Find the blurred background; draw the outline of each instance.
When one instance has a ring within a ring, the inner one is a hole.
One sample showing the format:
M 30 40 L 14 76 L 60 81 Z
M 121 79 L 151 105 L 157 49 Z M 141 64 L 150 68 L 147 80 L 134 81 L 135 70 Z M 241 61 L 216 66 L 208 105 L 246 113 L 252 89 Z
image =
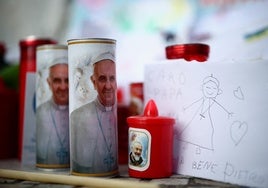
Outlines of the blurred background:
M 134 1 L 128 0 L 43 0 L 0 0 L 0 41 L 4 42 L 6 46 L 6 60 L 12 64 L 18 64 L 19 60 L 19 40 L 26 38 L 27 36 L 34 35 L 40 37 L 49 37 L 54 39 L 63 44 L 67 44 L 68 39 L 78 38 L 101 37 L 113 38 L 117 40 L 117 59 L 118 79 L 119 85 L 125 85 L 130 82 L 143 81 L 143 70 L 144 64 L 165 58 L 165 46 L 175 43 L 204 42 L 213 45 L 217 40 L 220 46 L 231 46 L 239 42 L 248 35 L 259 32 L 263 29 L 266 29 L 266 39 L 267 37 L 268 15 L 266 8 L 268 7 L 267 0 L 156 0 L 138 0 Z M 231 54 L 231 49 L 227 48 L 222 48 L 220 57 L 224 55 L 222 50 L 228 50 L 227 56 Z M 218 49 L 218 45 L 214 45 L 211 51 Z
M 165 47 L 174 44 L 200 42 L 209 44 L 211 49 L 209 60 L 221 62 L 227 59 L 251 59 L 268 58 L 268 14 L 267 10 L 268 0 L 153 0 L 44 0 L 0 0 L 0 38 L 1 44 L 0 48 L 1 56 L 0 78 L 3 78 L 0 84 L 1 97 L 5 88 L 18 90 L 18 71 L 20 56 L 19 41 L 29 36 L 48 37 L 56 40 L 62 44 L 67 44 L 67 40 L 77 38 L 88 38 L 97 37 L 117 39 L 117 76 L 118 86 L 124 90 L 128 91 L 129 84 L 135 82 L 143 82 L 143 73 L 145 64 L 155 63 L 165 59 Z M 3 101 L 9 101 L 6 105 L 11 107 L 9 99 Z M 4 108 L 3 102 L 1 102 L 2 108 Z M 5 70 L 8 66 L 9 70 Z M 14 112 L 13 108 L 10 112 Z

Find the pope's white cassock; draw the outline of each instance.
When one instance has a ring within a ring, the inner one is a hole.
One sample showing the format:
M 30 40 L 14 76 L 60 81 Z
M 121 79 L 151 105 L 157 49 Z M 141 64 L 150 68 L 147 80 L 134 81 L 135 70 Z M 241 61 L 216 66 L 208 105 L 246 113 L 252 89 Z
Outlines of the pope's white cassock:
M 56 105 L 51 99 L 38 107 L 36 115 L 37 119 L 37 126 L 36 130 L 37 134 L 36 137 L 37 139 L 36 144 L 37 144 L 36 148 L 37 152 L 36 151 L 37 164 L 60 165 L 65 165 L 70 163 L 69 150 L 69 110 L 68 105 L 62 106 Z
M 73 172 L 91 174 L 107 174 L 112 173 L 118 170 L 117 157 L 118 157 L 117 150 L 117 125 L 116 106 L 110 107 L 106 107 L 101 104 L 98 99 L 96 99 L 90 103 L 86 104 L 72 112 L 70 120 L 71 126 L 71 167 Z

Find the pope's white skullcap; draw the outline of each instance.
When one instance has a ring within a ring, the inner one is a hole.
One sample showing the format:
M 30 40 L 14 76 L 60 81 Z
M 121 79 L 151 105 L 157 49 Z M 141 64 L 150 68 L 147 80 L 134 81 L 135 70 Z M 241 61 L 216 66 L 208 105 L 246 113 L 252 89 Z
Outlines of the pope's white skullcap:
M 93 65 L 98 62 L 102 60 L 108 60 L 106 59 L 111 60 L 114 62 L 115 62 L 115 57 L 113 53 L 109 52 L 105 52 L 103 53 L 102 53 L 94 58 L 93 57 L 91 64 L 92 62 L 92 66 Z
M 50 64 L 49 67 L 51 67 L 58 64 L 68 64 L 68 60 L 67 57 L 59 57 L 54 59 L 53 59 Z

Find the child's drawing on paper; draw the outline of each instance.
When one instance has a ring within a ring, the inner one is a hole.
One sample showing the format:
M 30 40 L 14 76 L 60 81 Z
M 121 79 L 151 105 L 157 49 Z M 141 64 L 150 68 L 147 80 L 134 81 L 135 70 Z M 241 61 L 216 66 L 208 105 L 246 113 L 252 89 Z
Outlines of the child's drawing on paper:
M 230 134 L 231 138 L 235 145 L 236 147 L 239 144 L 247 133 L 248 129 L 248 125 L 247 122 L 244 122 L 237 120 L 233 122 L 230 127 Z
M 226 112 L 229 118 L 234 113 L 229 112 L 223 105 L 219 103 L 216 99 L 222 92 L 219 86 L 220 84 L 217 78 L 212 75 L 204 78 L 202 85 L 202 92 L 203 96 L 199 99 L 195 101 L 188 106 L 184 107 L 184 111 L 185 111 L 197 105 L 197 107 L 192 116 L 190 120 L 184 128 L 180 133 L 180 140 L 196 146 L 200 149 L 202 148 L 213 151 L 214 149 L 213 141 L 214 129 L 214 123 L 211 114 L 212 109 L 213 105 L 217 105 L 221 108 Z

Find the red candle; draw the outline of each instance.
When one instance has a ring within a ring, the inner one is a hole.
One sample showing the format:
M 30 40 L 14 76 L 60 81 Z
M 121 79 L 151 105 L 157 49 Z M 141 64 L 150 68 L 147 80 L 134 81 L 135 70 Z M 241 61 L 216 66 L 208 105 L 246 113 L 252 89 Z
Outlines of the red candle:
M 172 168 L 173 146 L 173 127 L 176 120 L 168 117 L 158 116 L 158 110 L 156 105 L 154 101 L 150 100 L 147 104 L 144 111 L 143 115 L 127 117 L 127 121 L 129 126 L 129 161 L 128 165 L 129 169 L 129 174 L 131 177 L 142 178 L 161 178 L 168 177 L 172 175 Z

